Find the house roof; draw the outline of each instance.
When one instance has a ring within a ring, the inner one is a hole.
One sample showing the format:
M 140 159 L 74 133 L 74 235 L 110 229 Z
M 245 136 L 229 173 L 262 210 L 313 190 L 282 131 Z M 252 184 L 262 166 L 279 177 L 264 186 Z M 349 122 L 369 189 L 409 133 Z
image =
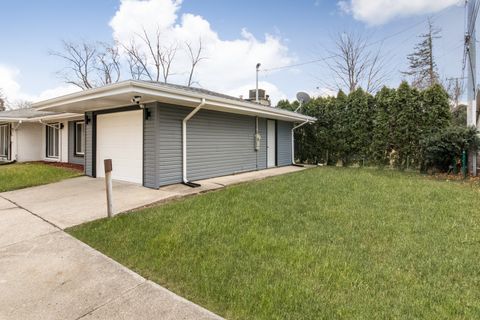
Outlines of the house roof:
M 43 111 L 69 112 L 80 113 L 132 105 L 132 97 L 141 95 L 141 103 L 144 104 L 157 101 L 165 103 L 190 107 L 196 107 L 205 99 L 204 109 L 215 110 L 225 112 L 260 116 L 275 119 L 300 122 L 317 120 L 315 118 L 289 111 L 259 104 L 231 96 L 200 88 L 149 81 L 129 80 L 113 84 L 70 94 L 47 100 L 34 103 L 33 107 Z
M 25 121 L 29 122 L 47 119 L 63 118 L 66 117 L 79 116 L 78 114 L 74 114 L 62 112 L 58 112 L 38 110 L 34 108 L 24 108 L 22 109 L 17 109 L 2 111 L 0 113 L 0 121 Z

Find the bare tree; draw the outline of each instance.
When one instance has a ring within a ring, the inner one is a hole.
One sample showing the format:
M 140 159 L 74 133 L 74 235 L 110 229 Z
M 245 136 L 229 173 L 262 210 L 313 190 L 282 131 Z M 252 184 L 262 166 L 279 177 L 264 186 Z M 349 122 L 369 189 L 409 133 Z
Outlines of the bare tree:
M 195 50 L 191 44 L 187 42 L 186 45 L 188 52 L 190 60 L 190 70 L 187 85 L 190 87 L 193 83 L 193 77 L 195 69 L 200 61 L 201 61 L 207 58 L 202 56 L 202 54 L 203 49 L 202 42 L 201 38 L 200 37 L 197 49 Z
M 442 85 L 448 94 L 451 101 L 451 105 L 452 109 L 453 110 L 457 109 L 459 105 L 459 100 L 460 98 L 463 94 L 464 90 L 463 83 L 460 78 L 456 77 L 457 78 L 446 78 Z
M 381 54 L 381 50 L 369 50 L 370 45 L 367 42 L 367 38 L 361 35 L 354 33 L 340 33 L 335 40 L 335 49 L 329 52 L 332 58 L 326 61 L 329 68 L 335 76 L 334 80 L 338 89 L 345 89 L 349 92 L 355 91 L 358 87 L 362 87 L 368 92 L 373 93 L 380 89 L 386 79 L 386 74 L 384 68 L 384 63 Z
M 97 51 L 95 46 L 86 42 L 78 43 L 63 41 L 63 52 L 53 51 L 49 54 L 62 58 L 66 62 L 67 66 L 61 71 L 59 71 L 59 75 L 63 78 L 66 83 L 72 84 L 82 89 L 83 90 L 92 88 L 96 85 L 90 80 L 95 69 L 95 58 Z
M 27 100 L 21 99 L 17 99 L 12 102 L 8 103 L 9 110 L 10 109 L 24 109 L 31 108 L 32 106 L 32 102 Z
M 107 43 L 99 43 L 99 45 L 103 50 L 99 51 L 96 57 L 95 69 L 97 70 L 100 82 L 104 85 L 114 83 L 120 81 L 121 71 L 120 56 L 118 46 L 114 45 L 110 45 Z
M 59 57 L 64 60 L 66 66 L 62 70 L 58 71 L 59 76 L 68 84 L 72 84 L 84 90 L 92 88 L 101 85 L 111 84 L 120 80 L 121 72 L 120 55 L 117 44 L 111 45 L 103 42 L 91 43 L 84 42 L 74 43 L 76 42 L 63 41 L 63 49 L 61 52 L 55 51 L 50 52 L 51 55 Z
M 152 81 L 159 81 L 161 77 L 165 83 L 168 83 L 168 79 L 172 72 L 171 68 L 177 52 L 178 46 L 174 44 L 169 46 L 161 46 L 161 33 L 158 27 L 154 35 L 149 35 L 145 29 L 143 29 L 143 33 L 137 35 L 146 47 L 144 52 L 140 46 L 133 40 L 131 41 L 129 45 L 122 45 L 129 57 L 129 64 L 132 77 L 139 78 L 146 78 Z
M 130 71 L 132 78 L 137 80 L 141 79 L 145 77 L 153 81 L 152 75 L 150 73 L 148 66 L 149 62 L 147 56 L 140 50 L 138 46 L 134 40 L 132 40 L 129 45 L 123 45 L 123 49 L 127 52 L 127 59 L 129 66 Z

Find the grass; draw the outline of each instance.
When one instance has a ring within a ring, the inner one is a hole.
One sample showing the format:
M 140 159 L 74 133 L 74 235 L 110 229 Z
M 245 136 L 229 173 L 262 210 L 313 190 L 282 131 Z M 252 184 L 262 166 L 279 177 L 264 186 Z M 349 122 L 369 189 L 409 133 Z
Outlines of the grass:
M 387 318 L 468 319 L 480 317 L 480 194 L 478 189 L 463 184 L 427 179 L 419 175 L 368 169 L 319 168 L 245 184 L 120 216 L 109 220 L 101 220 L 70 229 L 70 233 L 142 275 L 203 306 L 229 319 L 324 319 L 341 318 L 372 319 Z
M 80 171 L 73 169 L 58 167 L 41 163 L 19 163 L 17 164 L 0 165 L 0 192 L 9 191 L 34 186 L 56 182 L 65 179 L 77 176 L 82 175 Z

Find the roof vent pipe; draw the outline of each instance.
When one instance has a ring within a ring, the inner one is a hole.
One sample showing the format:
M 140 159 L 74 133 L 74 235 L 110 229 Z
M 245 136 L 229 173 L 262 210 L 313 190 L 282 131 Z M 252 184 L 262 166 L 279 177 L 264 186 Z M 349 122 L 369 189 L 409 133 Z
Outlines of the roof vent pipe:
M 191 187 L 199 187 L 200 185 L 196 183 L 190 182 L 187 178 L 187 122 L 204 106 L 206 102 L 204 98 L 202 98 L 201 103 L 182 120 L 182 180 L 183 184 L 184 184 Z

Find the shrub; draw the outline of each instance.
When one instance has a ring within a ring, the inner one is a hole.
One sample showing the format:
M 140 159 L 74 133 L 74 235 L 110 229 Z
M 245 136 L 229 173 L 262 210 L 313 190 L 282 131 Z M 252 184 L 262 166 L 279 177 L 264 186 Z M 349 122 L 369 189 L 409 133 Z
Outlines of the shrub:
M 450 126 L 439 132 L 429 135 L 421 141 L 422 156 L 423 160 L 422 169 L 423 171 L 433 169 L 443 171 L 447 171 L 454 161 L 461 158 L 462 152 L 477 148 L 479 144 L 479 139 L 477 136 L 477 131 L 474 127 L 454 126 Z

